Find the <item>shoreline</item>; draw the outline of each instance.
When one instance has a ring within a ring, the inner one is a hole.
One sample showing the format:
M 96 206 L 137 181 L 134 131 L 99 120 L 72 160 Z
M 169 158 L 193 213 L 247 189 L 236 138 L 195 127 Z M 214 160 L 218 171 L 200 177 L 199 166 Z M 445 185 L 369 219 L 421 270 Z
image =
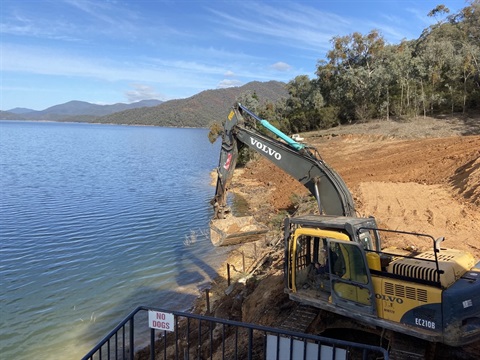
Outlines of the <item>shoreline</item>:
M 228 289 L 227 268 L 229 264 L 231 268 L 231 284 L 249 276 L 249 272 L 253 270 L 257 264 L 268 252 L 268 244 L 271 240 L 272 235 L 274 236 L 275 231 L 269 230 L 264 240 L 225 247 L 230 249 L 226 249 L 226 258 L 216 270 L 217 276 L 210 282 L 209 286 L 205 286 L 201 291 L 199 288 L 199 295 L 190 308 L 189 312 L 196 314 L 208 315 L 206 307 L 205 289 L 209 288 L 210 306 L 211 309 L 215 308 L 216 302 L 220 300 Z M 232 178 L 231 187 L 228 192 L 234 196 L 238 196 L 250 206 L 250 202 L 247 200 L 246 193 L 238 190 L 235 185 L 244 174 L 246 168 L 236 168 Z M 215 168 L 210 173 L 212 187 L 215 189 L 217 178 L 217 169 Z M 249 187 L 257 187 L 261 185 L 248 184 Z M 211 246 L 215 246 L 211 243 L 209 239 Z

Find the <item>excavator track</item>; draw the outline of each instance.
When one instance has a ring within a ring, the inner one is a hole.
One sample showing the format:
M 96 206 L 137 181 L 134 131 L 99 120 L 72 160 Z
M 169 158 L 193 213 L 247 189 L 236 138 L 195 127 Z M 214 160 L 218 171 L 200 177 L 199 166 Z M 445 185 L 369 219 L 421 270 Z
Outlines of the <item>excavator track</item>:
M 297 332 L 305 333 L 308 328 L 315 319 L 319 313 L 319 309 L 308 305 L 298 304 L 295 308 L 290 314 L 283 322 L 280 326 L 280 328 L 285 330 Z
M 282 323 L 279 328 L 290 331 L 305 333 L 323 331 L 330 328 L 330 324 L 334 328 L 343 327 L 357 331 L 365 331 L 365 329 L 356 322 L 350 319 L 330 314 L 329 318 L 320 319 L 322 310 L 312 306 L 301 304 L 297 304 L 291 313 Z M 435 344 L 410 336 L 393 332 L 388 332 L 389 344 L 389 360 L 431 360 L 435 359 Z M 377 329 L 377 334 L 381 339 L 381 332 Z M 353 341 L 362 342 L 357 339 Z
M 389 360 L 426 360 L 433 359 L 433 355 L 430 347 L 434 345 L 420 339 L 398 333 L 393 333 L 390 340 Z

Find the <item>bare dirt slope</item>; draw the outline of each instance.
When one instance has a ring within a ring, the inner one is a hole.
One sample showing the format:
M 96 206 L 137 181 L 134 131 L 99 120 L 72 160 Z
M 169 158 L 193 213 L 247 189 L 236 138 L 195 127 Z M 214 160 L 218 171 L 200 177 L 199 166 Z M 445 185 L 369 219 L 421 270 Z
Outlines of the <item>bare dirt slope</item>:
M 436 125 L 437 133 L 427 121 L 427 130 L 419 126 L 413 128 L 411 124 L 395 124 L 395 128 L 411 127 L 409 138 L 398 138 L 384 129 L 385 134 L 350 134 L 344 129 L 345 134 L 322 134 L 316 133 L 307 135 L 307 142 L 318 150 L 323 159 L 342 176 L 353 195 L 359 217 L 374 215 L 382 228 L 405 230 L 430 234 L 435 237 L 445 236 L 444 246 L 470 251 L 480 260 L 480 135 L 450 136 L 441 123 Z M 307 195 L 306 189 L 266 160 L 262 159 L 246 167 L 238 182 L 244 185 L 236 190 L 244 191 L 247 184 L 261 184 L 266 194 L 258 201 L 258 197 L 246 196 L 251 203 L 254 212 L 266 207 L 262 202 L 266 200 L 272 212 L 291 207 L 292 193 Z M 426 133 L 440 137 L 418 138 Z M 377 130 L 383 124 L 369 124 Z M 423 246 L 432 246 L 428 243 Z
M 476 258 L 480 260 L 480 115 L 474 118 L 426 119 L 416 119 L 410 122 L 382 121 L 351 126 L 345 126 L 326 131 L 303 134 L 308 144 L 316 148 L 324 160 L 343 177 L 353 195 L 359 216 L 375 215 L 380 227 L 426 233 L 436 237 L 445 236 L 444 247 L 451 247 L 472 252 Z M 278 326 L 288 315 L 294 305 L 283 292 L 283 250 L 281 240 L 281 220 L 289 210 L 304 213 L 315 209 L 301 200 L 308 196 L 305 188 L 266 160 L 262 158 L 248 164 L 245 168 L 236 170 L 231 191 L 241 195 L 248 203 L 249 213 L 262 222 L 269 223 L 272 230 L 266 241 L 241 245 L 233 250 L 227 262 L 232 265 L 232 280 L 245 279 L 232 285 L 226 295 L 226 266 L 218 270 L 220 275 L 212 287 L 210 301 L 210 315 L 270 326 Z M 480 352 L 480 340 L 472 345 L 459 349 L 438 346 L 436 359 L 477 359 Z M 205 300 L 200 297 L 192 310 L 198 313 L 207 313 Z M 414 245 L 431 249 L 432 244 L 427 242 Z M 385 246 L 406 246 L 386 242 Z

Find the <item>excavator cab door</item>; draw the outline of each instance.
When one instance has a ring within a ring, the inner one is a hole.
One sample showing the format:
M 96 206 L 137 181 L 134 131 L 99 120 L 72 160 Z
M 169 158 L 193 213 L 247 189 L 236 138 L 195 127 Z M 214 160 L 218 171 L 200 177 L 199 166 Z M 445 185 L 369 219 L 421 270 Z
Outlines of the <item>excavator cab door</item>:
M 373 285 L 371 278 L 365 253 L 361 245 L 352 241 L 344 241 L 332 239 L 328 239 L 328 251 L 330 271 L 331 296 L 331 300 L 336 306 L 372 315 L 376 315 L 375 299 Z
M 349 236 L 343 232 L 306 227 L 295 229 L 288 242 L 286 275 L 288 279 L 286 285 L 293 296 L 298 299 L 308 297 L 331 303 L 338 307 L 351 311 L 359 312 L 371 315 L 376 315 L 376 304 L 371 277 L 363 245 L 351 240 Z

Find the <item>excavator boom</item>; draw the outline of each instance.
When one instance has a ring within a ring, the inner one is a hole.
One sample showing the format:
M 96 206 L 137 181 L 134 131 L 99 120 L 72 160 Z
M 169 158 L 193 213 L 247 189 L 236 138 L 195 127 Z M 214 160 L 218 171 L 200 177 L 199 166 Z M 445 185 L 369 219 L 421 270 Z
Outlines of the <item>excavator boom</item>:
M 217 230 L 222 228 L 221 223 L 225 224 L 221 238 L 232 235 L 228 229 L 235 229 L 236 243 L 245 241 L 241 239 L 243 231 L 239 227 L 231 226 L 233 222 L 231 218 L 222 222 L 218 220 L 226 219 L 229 211 L 226 199 L 228 188 L 232 179 L 238 157 L 238 151 L 241 146 L 246 146 L 263 156 L 304 185 L 316 199 L 321 214 L 329 215 L 354 216 L 355 212 L 353 199 L 343 179 L 317 155 L 315 150 L 295 141 L 255 114 L 238 103 L 232 109 L 224 126 L 218 170 L 218 176 L 215 195 L 211 202 L 214 207 L 215 214 L 211 224 L 211 229 Z M 277 138 L 262 134 L 257 129 L 257 123 L 274 134 Z M 218 230 L 211 240 L 215 238 L 219 241 L 212 241 L 216 245 L 225 245 L 222 239 L 218 239 Z M 251 220 L 245 233 L 255 232 L 253 219 Z M 247 241 L 256 239 L 249 235 Z M 228 240 L 227 245 L 232 244 Z

